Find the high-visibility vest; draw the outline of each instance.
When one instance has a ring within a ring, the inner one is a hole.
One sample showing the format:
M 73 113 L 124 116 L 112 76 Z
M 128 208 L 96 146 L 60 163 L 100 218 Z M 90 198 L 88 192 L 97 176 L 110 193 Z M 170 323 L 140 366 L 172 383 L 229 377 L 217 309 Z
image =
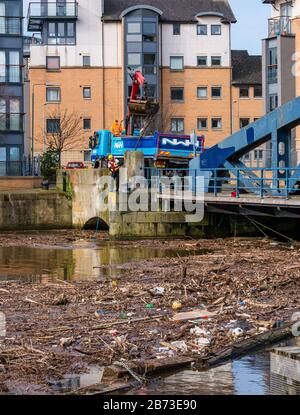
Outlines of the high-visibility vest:
M 108 162 L 108 167 L 111 172 L 115 172 L 119 171 L 119 164 L 117 160 L 113 160 Z

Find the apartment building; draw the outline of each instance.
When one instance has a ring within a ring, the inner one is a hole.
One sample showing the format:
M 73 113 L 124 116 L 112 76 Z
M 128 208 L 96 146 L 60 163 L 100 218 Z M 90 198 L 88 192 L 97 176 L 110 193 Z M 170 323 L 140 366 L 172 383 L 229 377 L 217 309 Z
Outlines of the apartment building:
M 22 171 L 21 166 L 21 162 L 24 149 L 23 116 L 24 112 L 22 74 L 23 44 L 22 27 L 23 5 L 22 0 L 0 0 L 0 176 L 11 175 L 20 175 Z
M 262 55 L 249 55 L 248 50 L 231 50 L 232 66 L 232 103 L 233 125 L 233 132 L 235 132 L 255 121 L 264 115 L 264 102 L 262 94 Z M 255 150 L 244 156 L 244 162 L 253 167 L 262 167 L 266 154 L 265 146 Z
M 45 1 L 30 3 L 29 8 L 28 31 L 40 33 L 41 41 L 31 44 L 29 73 L 32 95 L 34 99 L 34 152 L 39 153 L 44 150 L 43 138 L 55 128 L 51 114 L 62 112 L 66 109 L 71 112 L 76 111 L 80 114 L 83 132 L 81 141 L 74 143 L 74 148 L 65 153 L 63 161 L 89 159 L 88 140 L 93 131 L 110 127 L 115 119 L 124 120 L 127 109 L 127 103 L 131 90 L 131 79 L 128 73 L 128 67 L 141 70 L 147 78 L 149 94 L 160 102 L 161 109 L 156 128 L 173 133 L 190 133 L 194 130 L 206 136 L 206 145 L 211 146 L 233 132 L 237 127 L 234 111 L 234 90 L 231 86 L 231 25 L 236 21 L 228 1 L 202 0 L 148 0 L 144 2 L 137 0 L 111 0 Z M 252 108 L 244 117 L 252 119 L 261 114 Z
M 300 95 L 300 73 L 299 69 L 300 49 L 300 0 L 264 0 L 263 3 L 271 6 L 271 16 L 268 22 L 268 34 L 267 38 L 263 40 L 263 88 L 265 99 L 265 111 L 268 112 L 279 106 Z M 298 164 L 300 159 L 300 129 L 296 128 L 293 132 L 290 142 L 285 143 L 286 149 L 284 163 L 293 164 Z M 278 157 L 277 150 L 273 148 L 273 158 Z M 269 150 L 272 151 L 272 146 Z

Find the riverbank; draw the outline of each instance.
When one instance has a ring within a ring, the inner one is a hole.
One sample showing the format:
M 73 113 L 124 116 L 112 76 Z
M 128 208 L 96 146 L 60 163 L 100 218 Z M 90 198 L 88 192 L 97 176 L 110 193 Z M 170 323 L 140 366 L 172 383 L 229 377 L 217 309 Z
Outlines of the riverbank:
M 0 311 L 6 315 L 6 336 L 0 342 L 0 392 L 54 393 L 53 386 L 67 374 L 84 373 L 92 366 L 106 367 L 124 358 L 127 363 L 135 362 L 142 367 L 143 362 L 178 358 L 203 362 L 217 354 L 223 348 L 265 332 L 290 320 L 292 314 L 300 309 L 300 269 L 299 248 L 267 240 L 238 238 L 234 239 L 194 240 L 154 240 L 117 242 L 125 249 L 152 245 L 159 249 L 186 251 L 189 256 L 180 256 L 140 260 L 122 265 L 122 274 L 110 274 L 95 281 L 64 281 L 57 279 L 40 284 L 24 281 L 0 281 Z M 94 241 L 95 232 L 61 231 L 57 233 L 4 234 L 0 238 L 0 245 L 60 246 L 69 245 L 82 240 Z M 97 237 L 100 244 L 107 239 L 106 233 L 98 233 Z M 196 314 L 180 315 L 182 312 L 196 312 Z

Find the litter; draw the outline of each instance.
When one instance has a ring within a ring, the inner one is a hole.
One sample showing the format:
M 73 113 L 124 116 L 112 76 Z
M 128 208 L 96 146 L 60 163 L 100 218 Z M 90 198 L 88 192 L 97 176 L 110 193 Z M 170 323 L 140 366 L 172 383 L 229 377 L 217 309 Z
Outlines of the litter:
M 238 327 L 236 328 L 231 331 L 231 335 L 236 338 L 237 337 L 239 337 L 243 335 L 244 333 L 243 329 L 242 329 Z
M 68 347 L 69 346 L 74 342 L 74 338 L 72 337 L 68 337 L 70 338 L 61 338 L 60 341 L 60 346 L 64 348 Z
M 291 318 L 292 321 L 300 321 L 300 312 L 297 312 L 293 313 L 293 314 Z
M 208 336 L 210 334 L 207 330 L 199 328 L 200 327 L 196 326 L 195 327 L 190 329 L 190 333 L 195 335 L 198 336 L 205 335 L 203 336 Z
M 175 311 L 177 311 L 181 309 L 182 308 L 182 304 L 178 301 L 174 301 L 172 304 L 172 309 Z
M 171 345 L 177 349 L 182 352 L 187 352 L 188 350 L 188 349 L 187 345 L 185 341 L 175 341 L 171 342 Z
M 206 346 L 210 345 L 211 342 L 209 338 L 205 337 L 199 337 L 194 340 L 195 344 L 202 346 L 200 345 Z
M 207 311 L 209 310 L 200 310 L 198 309 L 193 311 L 187 312 L 178 313 L 173 316 L 171 320 L 176 321 L 184 321 L 200 319 L 207 319 L 216 315 L 216 313 L 212 312 Z
M 164 295 L 165 291 L 165 288 L 161 287 L 156 287 L 152 289 L 150 289 L 151 294 L 153 294 L 155 296 L 160 296 Z

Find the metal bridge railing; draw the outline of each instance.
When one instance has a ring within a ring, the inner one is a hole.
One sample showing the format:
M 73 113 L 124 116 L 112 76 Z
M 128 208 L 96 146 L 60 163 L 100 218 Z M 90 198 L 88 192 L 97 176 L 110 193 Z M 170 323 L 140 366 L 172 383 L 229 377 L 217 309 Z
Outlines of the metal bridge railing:
M 298 174 L 300 177 L 300 168 L 296 167 L 292 168 L 244 168 L 226 169 L 224 168 L 210 169 L 211 175 L 207 183 L 206 191 L 211 196 L 226 196 L 238 198 L 244 196 L 254 196 L 262 199 L 266 197 L 281 197 L 289 198 L 290 194 L 300 193 L 300 183 L 293 177 Z M 195 170 L 185 169 L 167 169 L 145 168 L 145 177 L 147 180 L 149 188 L 153 185 L 153 181 L 154 177 L 160 179 L 164 177 L 171 179 L 171 190 L 193 190 L 193 195 L 197 196 L 195 189 L 196 177 L 201 174 Z M 160 184 L 160 192 L 163 190 Z M 272 177 L 276 174 L 276 178 Z

